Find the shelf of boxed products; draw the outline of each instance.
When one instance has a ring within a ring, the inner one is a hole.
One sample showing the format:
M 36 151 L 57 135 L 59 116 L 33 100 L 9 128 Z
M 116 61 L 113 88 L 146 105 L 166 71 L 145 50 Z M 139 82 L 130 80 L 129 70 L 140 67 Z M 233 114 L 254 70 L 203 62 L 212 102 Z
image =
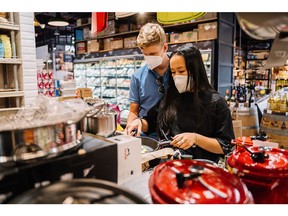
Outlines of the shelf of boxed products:
M 127 32 L 115 33 L 115 30 L 108 32 L 104 36 L 101 31 L 101 36 L 90 38 L 89 29 L 85 28 L 82 33 L 83 35 L 78 37 L 78 40 L 76 34 L 76 54 L 86 54 L 96 52 L 103 52 L 111 50 L 127 48 L 136 48 L 137 46 L 136 40 L 139 30 L 134 30 Z M 162 25 L 166 33 L 167 31 L 167 40 L 168 44 L 172 44 L 193 42 L 197 42 L 208 41 L 217 39 L 217 17 L 213 18 L 198 20 L 191 22 L 183 23 L 172 25 Z

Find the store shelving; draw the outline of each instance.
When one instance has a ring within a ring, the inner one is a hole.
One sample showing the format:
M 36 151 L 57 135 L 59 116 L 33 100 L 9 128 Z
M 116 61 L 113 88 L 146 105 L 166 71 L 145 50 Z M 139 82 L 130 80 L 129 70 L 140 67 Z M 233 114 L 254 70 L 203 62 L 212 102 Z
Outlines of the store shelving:
M 8 43 L 11 50 L 11 56 L 5 54 L 4 58 L 0 58 L 0 78 L 1 76 L 0 83 L 0 111 L 11 111 L 20 109 L 23 103 L 24 97 L 24 93 L 21 86 L 22 80 L 22 70 L 21 63 L 22 65 L 22 60 L 19 56 L 18 50 L 18 46 L 19 34 L 20 29 L 19 25 L 14 22 L 15 18 L 14 16 L 18 13 L 9 12 L 7 15 L 9 23 L 0 23 L 0 34 L 5 35 L 10 39 Z

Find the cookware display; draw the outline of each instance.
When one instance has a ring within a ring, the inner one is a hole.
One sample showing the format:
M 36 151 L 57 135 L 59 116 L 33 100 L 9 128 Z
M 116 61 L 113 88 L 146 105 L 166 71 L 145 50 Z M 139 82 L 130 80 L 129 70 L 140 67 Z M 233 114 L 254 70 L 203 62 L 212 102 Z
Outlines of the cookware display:
M 31 105 L 15 114 L 8 116 L 1 116 L 0 137 L 0 164 L 6 164 L 13 161 L 22 162 L 35 161 L 33 160 L 49 156 L 55 156 L 78 146 L 81 142 L 82 137 L 78 122 L 84 117 L 88 110 L 83 101 L 77 99 L 69 101 L 61 102 L 49 98 L 44 96 L 39 96 L 35 102 Z
M 112 135 L 116 132 L 117 124 L 117 117 L 118 113 L 117 112 L 113 110 L 109 110 L 106 103 L 102 102 L 101 107 L 97 106 L 95 110 L 97 111 L 92 111 L 85 116 L 81 123 L 81 127 L 82 131 L 105 137 L 108 137 Z
M 1 147 L 0 152 L 0 161 L 5 162 L 13 160 L 16 161 L 29 161 L 37 158 L 41 158 L 47 156 L 48 154 L 55 155 L 72 148 L 80 144 L 81 142 L 81 134 L 78 130 L 76 123 L 71 122 L 67 121 L 69 122 L 47 126 L 17 130 L 7 131 L 0 131 L 0 143 Z
M 264 204 L 281 204 L 288 203 L 288 151 L 283 149 L 274 148 L 266 147 L 258 147 L 252 146 L 248 147 L 242 144 L 242 148 L 238 147 L 230 156 L 228 159 L 228 170 L 232 173 L 238 175 L 245 183 L 252 194 L 254 198 L 255 203 Z
M 154 203 L 161 204 L 244 204 L 253 203 L 253 198 L 246 186 L 238 177 L 220 168 L 208 163 L 194 160 L 170 160 L 159 165 L 155 168 L 149 179 L 149 189 Z
M 129 192 L 121 188 L 116 184 L 108 181 L 95 179 L 75 179 L 68 181 L 63 181 L 51 184 L 37 189 L 33 189 L 26 192 L 18 196 L 8 203 L 15 204 L 144 204 L 148 203 L 137 195 L 131 192 Z

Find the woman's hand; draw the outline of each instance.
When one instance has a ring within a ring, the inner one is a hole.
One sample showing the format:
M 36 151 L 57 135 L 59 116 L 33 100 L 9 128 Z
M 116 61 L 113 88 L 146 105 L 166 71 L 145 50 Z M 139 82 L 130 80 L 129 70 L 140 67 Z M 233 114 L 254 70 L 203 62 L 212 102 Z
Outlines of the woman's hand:
M 195 144 L 197 143 L 197 134 L 195 133 L 183 133 L 175 135 L 172 139 L 174 140 L 170 143 L 175 147 L 177 147 L 185 150 L 189 148 Z
M 140 136 L 140 135 L 142 131 L 142 123 L 141 119 L 137 118 L 135 119 L 128 125 L 126 127 L 124 131 L 124 134 L 132 136 L 134 136 L 136 132 L 137 132 L 136 136 Z

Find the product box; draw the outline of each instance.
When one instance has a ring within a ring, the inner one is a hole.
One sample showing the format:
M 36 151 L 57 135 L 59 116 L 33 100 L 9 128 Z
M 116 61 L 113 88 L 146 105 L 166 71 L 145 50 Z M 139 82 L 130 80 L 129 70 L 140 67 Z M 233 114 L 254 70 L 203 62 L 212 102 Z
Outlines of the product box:
M 84 39 L 89 39 L 90 37 L 90 33 L 91 33 L 89 28 L 84 28 L 83 31 L 83 35 Z
M 110 50 L 111 48 L 111 39 L 113 38 L 106 38 L 103 40 L 103 44 L 104 50 Z
M 99 42 L 96 40 L 91 40 L 87 41 L 87 51 L 88 53 L 95 52 L 99 51 Z
M 79 95 L 81 98 L 92 97 L 92 89 L 90 88 L 79 88 L 78 87 L 77 92 L 79 92 Z
M 198 31 L 186 31 L 188 32 L 183 32 L 182 35 L 182 41 L 197 41 L 198 37 Z
M 217 22 L 212 22 L 208 23 L 200 24 L 198 26 L 198 40 L 207 40 L 216 39 L 217 37 Z
M 129 30 L 129 25 L 125 23 L 126 24 L 120 24 L 118 29 L 117 30 L 118 33 L 128 32 Z
M 170 42 L 181 42 L 182 41 L 182 37 L 183 37 L 182 33 L 174 33 L 170 34 Z
M 83 37 L 83 30 L 81 29 L 76 29 L 75 32 L 75 39 L 76 41 L 81 40 L 85 39 Z
M 137 45 L 137 40 L 136 42 L 137 38 L 136 36 L 132 36 L 134 37 L 130 37 L 124 38 L 124 48 L 129 48 L 138 46 Z
M 76 53 L 79 54 L 85 54 L 86 52 L 86 42 L 78 42 L 76 45 Z
M 118 166 L 117 173 L 118 173 L 117 178 L 117 184 L 122 184 L 131 180 L 136 177 L 138 177 L 142 174 L 141 159 L 141 139 L 130 136 L 124 135 L 117 135 L 119 136 L 114 136 L 110 138 L 107 138 L 107 140 L 117 143 L 117 168 Z
M 116 49 L 123 48 L 123 39 L 115 39 L 111 40 L 111 49 Z

